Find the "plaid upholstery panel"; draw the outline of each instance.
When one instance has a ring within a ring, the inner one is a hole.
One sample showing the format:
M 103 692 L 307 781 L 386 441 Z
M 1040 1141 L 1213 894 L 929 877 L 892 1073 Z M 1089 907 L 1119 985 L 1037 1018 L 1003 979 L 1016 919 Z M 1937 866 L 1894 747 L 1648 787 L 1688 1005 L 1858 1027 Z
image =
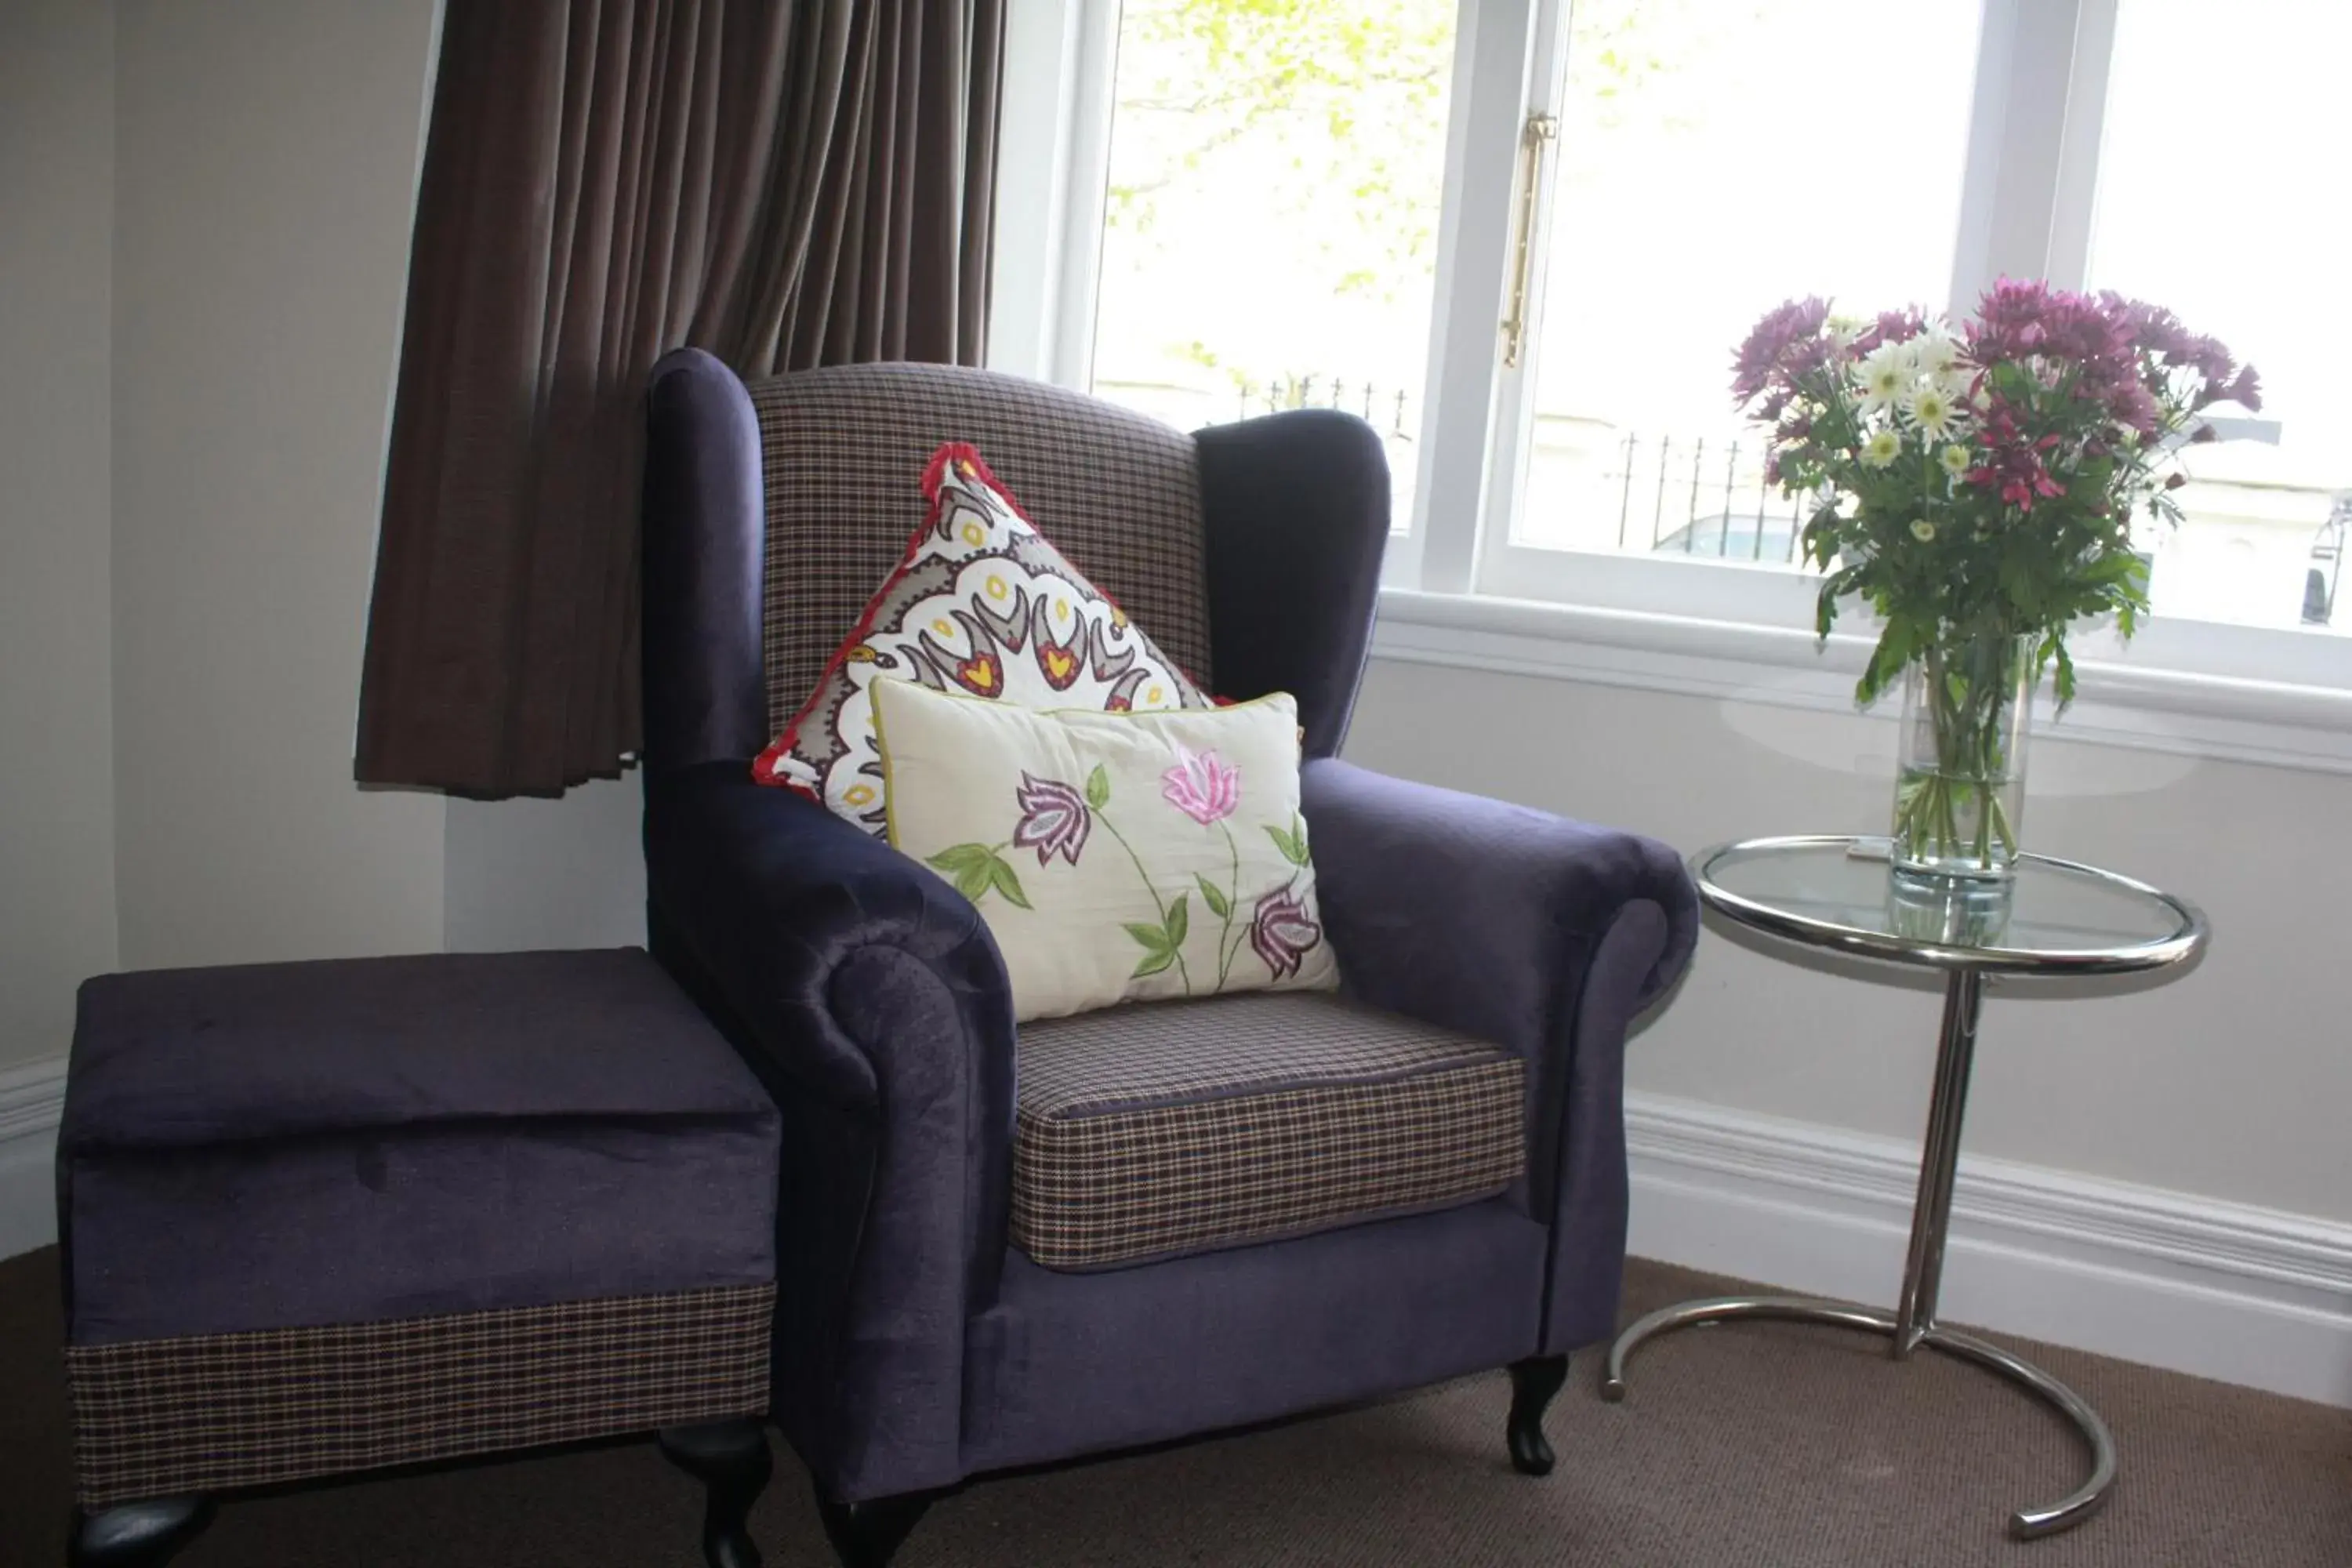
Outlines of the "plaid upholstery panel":
M 1515 1055 L 1472 1039 L 1321 994 L 1290 994 L 1135 1005 L 1023 1026 L 1018 1043 L 1018 1107 L 1011 1224 L 1013 1240 L 1041 1267 L 1069 1270 L 1097 1268 L 1319 1231 L 1371 1218 L 1452 1206 L 1502 1192 L 1524 1167 L 1523 1062 Z
M 182 1496 L 762 1413 L 767 1408 L 770 1326 L 775 1287 L 770 1283 L 354 1324 L 68 1346 L 66 1353 L 75 1421 L 78 1500 L 88 1510 L 138 1499 Z
M 920 482 L 928 457 L 945 440 L 969 440 L 1017 500 L 1027 517 L 1079 570 L 1118 601 L 1150 638 L 1205 691 L 1211 685 L 1203 528 L 1192 438 L 1149 418 L 1060 388 L 978 370 L 932 365 L 888 364 L 825 368 L 748 384 L 761 428 L 767 519 L 763 647 L 770 734 L 779 733 L 814 688 L 826 660 L 852 628 L 925 516 Z

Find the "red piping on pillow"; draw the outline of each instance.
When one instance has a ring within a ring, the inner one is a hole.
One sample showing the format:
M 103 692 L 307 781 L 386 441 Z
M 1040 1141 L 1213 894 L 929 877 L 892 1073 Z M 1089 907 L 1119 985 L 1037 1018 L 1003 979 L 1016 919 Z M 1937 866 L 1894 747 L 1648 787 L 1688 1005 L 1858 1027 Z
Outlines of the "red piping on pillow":
M 935 452 L 923 472 L 922 488 L 929 503 L 924 524 L 917 538 L 935 525 L 940 503 L 938 493 L 948 463 L 960 459 L 971 465 L 975 477 L 983 481 L 1013 512 L 1059 554 L 1060 547 L 1035 523 L 1009 489 L 994 475 L 975 447 L 966 442 L 949 442 Z M 1088 588 L 1130 622 L 1134 620 L 1117 598 L 1091 577 L 1086 578 Z M 1160 658 L 1196 691 L 1202 691 L 1201 683 L 1185 668 L 1160 649 Z M 1222 706 L 1232 700 L 1211 698 Z
M 936 526 L 940 507 L 940 492 L 949 464 L 959 461 L 971 464 L 973 477 L 983 482 L 1049 546 L 1053 542 L 1039 529 L 1009 489 L 995 476 L 974 446 L 967 441 L 944 442 L 927 461 L 920 482 L 928 504 L 922 520 L 903 548 L 898 562 L 872 594 L 859 619 L 824 666 L 811 693 L 782 731 L 754 760 L 752 770 L 754 783 L 782 788 L 824 805 L 818 792 L 796 781 L 774 777 L 773 761 L 795 747 L 801 727 L 821 701 L 828 685 L 846 661 L 848 653 L 870 636 L 882 605 L 892 589 L 910 572 L 916 549 Z M 1090 577 L 1085 580 L 1093 591 L 1132 624 L 1133 619 L 1111 595 Z M 1160 657 L 1197 691 L 1202 689 L 1197 679 L 1160 650 Z M 1233 700 L 1211 696 L 1212 704 L 1226 707 Z
M 971 464 L 974 476 L 994 491 L 1021 520 L 1035 530 L 1036 526 L 1007 487 L 995 476 L 975 447 L 968 442 L 951 441 L 943 444 L 928 461 L 921 479 L 921 491 L 929 503 L 924 523 L 925 529 L 935 525 L 940 503 L 939 492 L 949 464 L 960 460 Z
M 995 478 L 971 443 L 950 441 L 942 444 L 927 462 L 920 484 L 929 503 L 922 521 L 908 538 L 898 562 L 871 595 L 856 624 L 830 656 L 806 700 L 782 731 L 753 761 L 753 782 L 782 788 L 822 805 L 825 804 L 817 791 L 797 781 L 774 776 L 773 762 L 795 747 L 802 726 L 819 705 L 829 684 L 846 661 L 848 652 L 866 640 L 890 591 L 910 572 L 916 551 L 936 524 L 940 507 L 938 493 L 947 465 L 960 457 L 972 464 L 975 470 L 1025 523 L 1029 521 L 1013 498 Z

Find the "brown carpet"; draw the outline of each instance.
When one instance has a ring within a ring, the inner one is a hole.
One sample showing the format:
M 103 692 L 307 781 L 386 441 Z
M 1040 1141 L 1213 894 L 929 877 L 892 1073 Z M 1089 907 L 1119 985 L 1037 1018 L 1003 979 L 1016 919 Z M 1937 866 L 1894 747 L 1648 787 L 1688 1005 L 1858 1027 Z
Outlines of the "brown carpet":
M 2121 1448 L 2122 1482 L 2107 1511 L 2074 1533 L 2024 1545 L 2004 1536 L 2006 1508 L 2053 1500 L 2073 1486 L 2082 1459 L 2068 1427 L 2021 1393 L 1938 1355 L 1893 1364 L 1872 1338 L 1782 1324 L 1689 1330 L 1644 1349 L 1625 1405 L 1604 1405 L 1596 1395 L 1599 1355 L 1581 1357 L 1548 1424 L 1561 1463 L 1546 1481 L 1514 1476 L 1503 1457 L 1506 1379 L 1490 1374 L 1368 1408 L 1232 1438 L 982 1486 L 935 1506 L 898 1560 L 903 1568 L 1359 1568 L 1362 1565 L 1656 1565 L 1660 1568 L 1977 1564 L 2119 1568 L 2352 1568 L 2352 1414 L 2063 1350 L 2028 1348 L 2105 1414 Z M 405 1477 L 235 1503 L 177 1563 L 194 1568 L 381 1565 L 384 1568 L 693 1567 L 698 1492 L 645 1444 Z M 60 1564 L 70 1489 L 53 1248 L 0 1264 L 0 1565 Z M 754 1522 L 770 1568 L 829 1568 L 799 1466 L 782 1455 Z M 1628 1278 L 1628 1313 L 1723 1288 L 1724 1281 L 1638 1262 Z

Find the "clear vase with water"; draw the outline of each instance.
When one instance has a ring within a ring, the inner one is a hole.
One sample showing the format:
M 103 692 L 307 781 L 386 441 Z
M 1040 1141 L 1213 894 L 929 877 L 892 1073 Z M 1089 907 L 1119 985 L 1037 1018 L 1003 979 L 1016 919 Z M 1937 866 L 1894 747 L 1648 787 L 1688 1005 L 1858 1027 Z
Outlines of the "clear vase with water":
M 1893 860 L 1895 871 L 1916 877 L 1996 879 L 2010 877 L 2018 850 L 2025 789 L 2025 770 L 2035 643 L 2032 637 L 1988 636 L 1938 644 L 1907 669 L 1905 679 L 1893 826 Z

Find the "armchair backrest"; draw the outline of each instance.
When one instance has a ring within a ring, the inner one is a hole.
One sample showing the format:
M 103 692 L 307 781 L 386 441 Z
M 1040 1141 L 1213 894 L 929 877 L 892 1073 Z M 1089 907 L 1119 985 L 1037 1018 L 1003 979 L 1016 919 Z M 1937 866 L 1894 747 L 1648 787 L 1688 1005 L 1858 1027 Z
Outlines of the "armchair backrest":
M 1201 500 L 1191 437 L 1140 415 L 1059 387 L 980 370 L 918 363 L 885 363 L 819 369 L 747 383 L 761 433 L 766 523 L 762 632 L 769 730 L 779 732 L 814 687 L 824 666 L 919 524 L 924 505 L 918 487 L 927 458 L 945 440 L 974 445 L 1040 531 L 1204 688 L 1213 689 Z
M 1360 421 L 1328 411 L 1297 411 L 1187 436 L 1139 414 L 1064 389 L 982 370 L 908 363 L 831 367 L 743 384 L 709 354 L 683 349 L 656 364 L 650 388 L 643 552 L 646 764 L 649 773 L 720 758 L 749 760 L 788 721 L 921 521 L 920 473 L 930 452 L 950 438 L 974 444 L 1042 531 L 1207 689 L 1240 700 L 1283 689 L 1298 696 L 1310 757 L 1337 751 L 1365 656 L 1388 516 L 1387 470 L 1379 441 Z

